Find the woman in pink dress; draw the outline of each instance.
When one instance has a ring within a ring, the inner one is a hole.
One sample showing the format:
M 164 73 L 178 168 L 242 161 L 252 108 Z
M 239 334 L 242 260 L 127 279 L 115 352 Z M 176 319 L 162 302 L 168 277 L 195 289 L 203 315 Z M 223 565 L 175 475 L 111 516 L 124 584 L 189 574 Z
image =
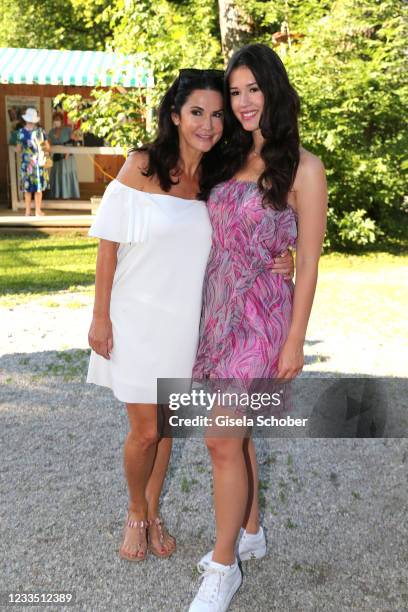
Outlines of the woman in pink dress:
M 279 56 L 265 45 L 253 44 L 238 50 L 231 59 L 226 72 L 226 126 L 225 179 L 212 189 L 207 205 L 213 231 L 212 246 L 205 276 L 199 346 L 193 373 L 194 378 L 235 379 L 248 389 L 254 379 L 291 379 L 299 374 L 304 364 L 303 347 L 316 286 L 319 259 L 326 226 L 327 190 L 323 164 L 318 158 L 300 146 L 298 127 L 299 99 L 289 80 Z M 215 548 L 198 563 L 199 570 L 204 571 L 203 581 L 189 612 L 220 612 L 228 609 L 229 603 L 242 581 L 236 553 L 242 560 L 263 557 L 266 552 L 265 536 L 259 524 L 257 473 L 255 449 L 244 427 L 233 431 L 209 433 L 206 440 L 213 466 L 216 536 Z M 291 280 L 270 273 L 270 263 L 282 250 L 296 246 L 296 286 Z M 241 527 L 243 533 L 236 552 L 236 543 Z

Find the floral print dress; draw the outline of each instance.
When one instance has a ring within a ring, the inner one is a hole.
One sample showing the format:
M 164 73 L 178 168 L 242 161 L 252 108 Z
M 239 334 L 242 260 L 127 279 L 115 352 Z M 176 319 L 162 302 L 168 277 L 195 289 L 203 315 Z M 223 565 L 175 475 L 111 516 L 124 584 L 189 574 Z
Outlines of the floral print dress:
M 17 143 L 21 145 L 22 150 L 21 167 L 21 182 L 23 191 L 32 193 L 46 190 L 48 186 L 48 182 L 49 178 L 47 169 L 42 166 L 43 154 L 39 143 L 47 139 L 46 133 L 43 129 L 38 127 L 30 131 L 24 127 L 19 130 L 17 136 Z
M 238 379 L 249 383 L 254 379 L 272 378 L 276 376 L 280 350 L 287 337 L 291 321 L 294 284 L 279 274 L 273 274 L 270 270 L 274 258 L 288 247 L 295 248 L 297 236 L 297 215 L 290 206 L 282 211 L 262 207 L 262 197 L 255 182 L 232 179 L 215 187 L 210 194 L 207 206 L 213 230 L 212 245 L 204 281 L 203 306 L 198 350 L 193 373 L 193 378 Z

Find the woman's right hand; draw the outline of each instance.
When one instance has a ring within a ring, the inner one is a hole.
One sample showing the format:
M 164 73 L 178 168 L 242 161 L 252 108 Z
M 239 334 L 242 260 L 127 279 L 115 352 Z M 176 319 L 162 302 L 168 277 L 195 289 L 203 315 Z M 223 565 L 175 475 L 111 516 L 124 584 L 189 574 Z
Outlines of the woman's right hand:
M 96 353 L 109 360 L 113 345 L 112 323 L 109 317 L 102 317 L 94 315 L 91 324 L 88 335 L 88 341 L 89 345 Z

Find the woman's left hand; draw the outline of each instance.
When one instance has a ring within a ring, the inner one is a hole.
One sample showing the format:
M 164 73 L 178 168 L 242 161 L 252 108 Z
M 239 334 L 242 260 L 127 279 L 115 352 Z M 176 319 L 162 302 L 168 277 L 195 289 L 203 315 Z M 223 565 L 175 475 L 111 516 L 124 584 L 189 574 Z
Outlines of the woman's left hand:
M 282 348 L 279 356 L 277 378 L 280 379 L 290 379 L 294 378 L 302 371 L 304 363 L 303 341 L 288 337 Z
M 273 263 L 270 267 L 271 271 L 276 274 L 282 274 L 285 279 L 293 279 L 294 275 L 294 260 L 292 252 L 287 249 L 278 256 L 274 258 Z

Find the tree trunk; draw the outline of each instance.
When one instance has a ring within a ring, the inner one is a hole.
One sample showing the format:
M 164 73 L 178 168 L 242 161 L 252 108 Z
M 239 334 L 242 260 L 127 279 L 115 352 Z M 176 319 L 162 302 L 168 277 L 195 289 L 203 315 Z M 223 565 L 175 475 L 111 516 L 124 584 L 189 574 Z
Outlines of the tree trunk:
M 219 10 L 219 19 L 221 35 L 222 50 L 225 62 L 226 64 L 235 50 L 246 43 L 247 36 L 250 29 L 250 25 L 247 18 L 243 15 L 241 10 L 237 6 L 235 0 L 218 0 Z

